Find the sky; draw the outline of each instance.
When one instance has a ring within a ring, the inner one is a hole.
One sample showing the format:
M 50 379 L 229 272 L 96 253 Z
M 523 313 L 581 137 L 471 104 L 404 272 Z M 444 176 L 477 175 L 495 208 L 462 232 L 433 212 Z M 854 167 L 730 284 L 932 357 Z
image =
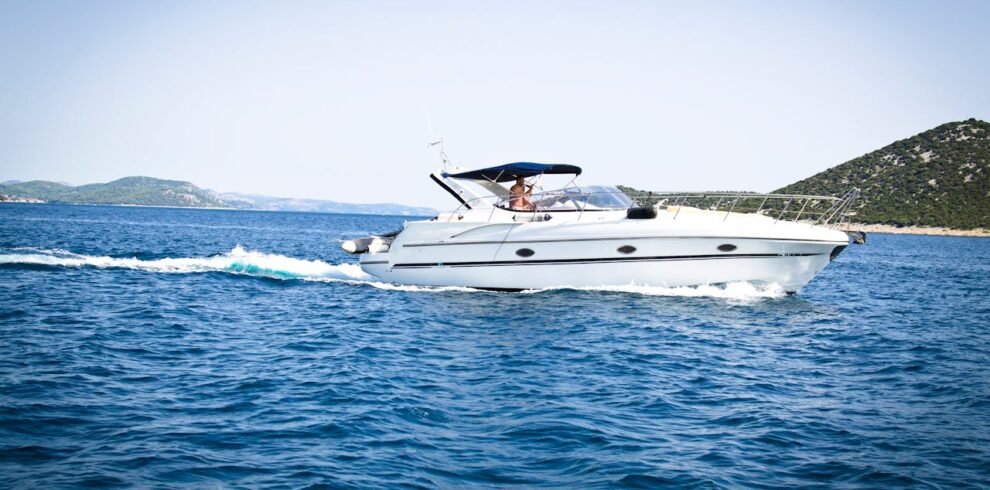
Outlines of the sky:
M 716 1 L 708 2 L 458 1 L 386 2 L 364 1 L 0 1 L 0 180 L 54 180 L 78 185 L 138 175 L 189 181 L 212 190 L 363 203 L 390 202 L 446 209 L 456 203 L 427 177 L 440 163 L 429 142 L 443 137 L 449 159 L 467 169 L 518 161 L 570 163 L 582 166 L 585 184 L 622 184 L 655 191 L 737 190 L 770 191 L 945 122 L 972 118 L 990 120 L 990 2 L 849 1 Z

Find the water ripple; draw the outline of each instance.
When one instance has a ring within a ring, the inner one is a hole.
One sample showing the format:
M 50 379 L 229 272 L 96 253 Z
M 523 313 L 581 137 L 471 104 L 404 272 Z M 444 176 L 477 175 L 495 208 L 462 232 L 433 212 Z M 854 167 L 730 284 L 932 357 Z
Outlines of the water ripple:
M 502 487 L 733 487 L 792 488 L 801 486 L 990 487 L 990 298 L 984 283 L 990 262 L 990 239 L 875 235 L 866 247 L 852 247 L 796 297 L 736 284 L 732 288 L 548 290 L 527 294 L 490 293 L 462 288 L 397 287 L 369 281 L 334 244 L 355 230 L 388 231 L 402 218 L 334 215 L 97 207 L 0 205 L 0 486 L 365 488 Z

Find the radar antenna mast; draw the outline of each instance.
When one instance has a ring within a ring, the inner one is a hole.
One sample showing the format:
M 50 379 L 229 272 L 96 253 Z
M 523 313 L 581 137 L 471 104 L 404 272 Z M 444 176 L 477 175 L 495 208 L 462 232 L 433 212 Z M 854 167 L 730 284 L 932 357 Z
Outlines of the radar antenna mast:
M 439 140 L 429 143 L 427 147 L 438 147 L 439 154 L 444 170 L 447 170 L 450 163 L 448 158 L 445 152 L 444 145 L 444 139 L 442 136 Z
M 442 136 L 437 140 L 429 142 L 427 148 L 438 147 L 440 160 L 441 160 L 444 171 L 449 169 L 450 162 L 445 152 L 444 143 L 444 139 Z M 427 128 L 429 132 L 430 138 L 432 140 L 436 139 L 428 107 L 424 105 L 424 110 L 426 118 Z

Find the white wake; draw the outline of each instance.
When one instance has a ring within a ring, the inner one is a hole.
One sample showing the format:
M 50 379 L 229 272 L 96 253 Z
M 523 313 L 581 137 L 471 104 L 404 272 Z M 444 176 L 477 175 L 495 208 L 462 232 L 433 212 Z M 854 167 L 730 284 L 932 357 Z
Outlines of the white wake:
M 333 264 L 317 260 L 307 260 L 246 250 L 239 245 L 226 254 L 195 258 L 166 258 L 147 260 L 140 259 L 82 255 L 62 250 L 30 249 L 17 249 L 0 254 L 0 264 L 16 264 L 73 267 L 117 268 L 166 273 L 187 273 L 220 272 L 283 279 L 334 280 L 347 280 L 368 281 L 374 278 L 363 272 L 357 264 Z
M 0 265 L 9 264 L 36 265 L 73 268 L 88 267 L 107 269 L 126 269 L 162 273 L 202 273 L 215 272 L 278 279 L 295 279 L 309 281 L 344 282 L 368 285 L 383 290 L 411 292 L 483 292 L 482 290 L 456 286 L 429 286 L 401 285 L 378 281 L 375 277 L 363 272 L 357 263 L 334 264 L 318 260 L 309 260 L 246 250 L 238 245 L 228 253 L 205 257 L 146 259 L 83 255 L 57 249 L 18 248 L 0 251 Z M 562 290 L 622 292 L 648 296 L 705 297 L 735 300 L 746 300 L 783 297 L 787 293 L 777 284 L 761 285 L 739 282 L 722 286 L 666 287 L 636 285 L 585 287 L 562 287 L 523 291 L 530 294 Z
M 747 282 L 734 282 L 723 285 L 709 285 L 674 287 L 669 287 L 638 285 L 579 287 L 564 287 L 527 291 L 527 293 L 537 293 L 565 289 L 581 291 L 598 291 L 632 293 L 649 296 L 686 297 L 702 297 L 735 300 L 770 299 L 786 297 L 786 292 L 781 285 L 775 283 L 765 284 L 755 284 Z

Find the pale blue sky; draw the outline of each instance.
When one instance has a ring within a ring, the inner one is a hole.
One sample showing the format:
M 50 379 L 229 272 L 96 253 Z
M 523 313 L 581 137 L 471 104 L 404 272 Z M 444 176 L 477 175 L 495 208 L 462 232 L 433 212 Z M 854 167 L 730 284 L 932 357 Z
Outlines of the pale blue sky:
M 0 3 L 0 179 L 49 179 L 81 184 L 139 174 L 185 180 L 217 190 L 359 202 L 387 201 L 447 208 L 452 201 L 426 177 L 438 162 L 429 149 L 428 111 L 435 136 L 445 136 L 449 157 L 468 168 L 520 160 L 573 163 L 585 167 L 585 183 L 623 183 L 656 190 L 771 190 L 944 122 L 972 117 L 990 120 L 990 2 L 532 2 L 180 2 L 23 1 Z

